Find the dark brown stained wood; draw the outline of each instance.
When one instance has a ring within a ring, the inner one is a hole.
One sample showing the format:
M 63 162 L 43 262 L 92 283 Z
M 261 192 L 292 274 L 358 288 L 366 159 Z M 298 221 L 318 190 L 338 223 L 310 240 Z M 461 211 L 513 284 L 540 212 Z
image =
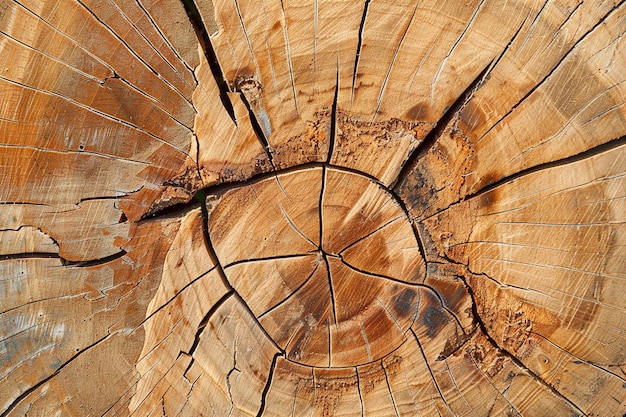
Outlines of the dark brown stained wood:
M 0 416 L 217 417 L 252 416 L 423 416 L 626 417 L 626 48 L 626 2 L 615 0 L 445 0 L 0 0 Z

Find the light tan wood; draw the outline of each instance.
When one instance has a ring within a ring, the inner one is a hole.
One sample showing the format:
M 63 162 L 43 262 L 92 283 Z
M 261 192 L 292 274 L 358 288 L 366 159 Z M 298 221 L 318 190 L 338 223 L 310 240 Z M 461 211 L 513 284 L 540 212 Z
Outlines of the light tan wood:
M 492 337 L 536 374 L 543 375 L 547 383 L 563 385 L 561 390 L 587 413 L 597 410 L 612 410 L 626 401 L 626 394 L 623 390 L 624 377 L 619 366 L 624 354 L 622 345 L 624 314 L 623 308 L 622 277 L 626 264 L 622 234 L 618 231 L 625 222 L 624 191 L 624 145 L 583 160 L 537 172 L 508 183 L 442 212 L 425 222 L 426 229 L 437 229 L 439 235 L 434 241 L 440 253 L 466 264 L 473 273 L 482 275 L 471 277 L 469 281 L 482 312 L 479 310 Z M 460 230 L 452 225 L 461 218 L 458 213 L 482 219 L 461 235 L 447 230 Z M 576 383 L 569 375 L 595 374 L 596 384 Z M 612 400 L 599 399 L 592 394 L 599 389 L 611 392 Z
M 91 416 L 426 416 L 623 417 L 626 413 L 626 142 L 626 57 L 623 46 L 626 17 L 625 2 L 544 0 L 497 1 L 271 0 L 0 0 L 0 417 L 44 415 Z

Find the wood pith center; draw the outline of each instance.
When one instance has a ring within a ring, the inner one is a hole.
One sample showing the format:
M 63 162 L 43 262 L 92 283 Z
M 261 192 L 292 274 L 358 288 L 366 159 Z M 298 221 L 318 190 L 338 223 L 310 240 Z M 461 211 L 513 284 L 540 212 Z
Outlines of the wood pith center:
M 288 359 L 303 364 L 322 367 L 343 367 L 372 362 L 395 350 L 406 338 L 405 334 L 415 321 L 425 272 L 417 238 L 405 213 L 395 197 L 379 184 L 363 175 L 334 168 L 314 167 L 276 175 L 226 193 L 212 213 L 209 222 L 209 234 L 228 281 L 244 300 L 275 343 L 285 351 Z

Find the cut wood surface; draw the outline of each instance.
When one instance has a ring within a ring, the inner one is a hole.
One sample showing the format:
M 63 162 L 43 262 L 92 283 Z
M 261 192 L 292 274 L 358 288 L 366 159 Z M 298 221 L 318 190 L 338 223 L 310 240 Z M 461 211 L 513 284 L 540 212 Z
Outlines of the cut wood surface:
M 626 417 L 626 2 L 614 0 L 425 1 L 339 0 L 0 0 L 0 416 L 425 416 Z

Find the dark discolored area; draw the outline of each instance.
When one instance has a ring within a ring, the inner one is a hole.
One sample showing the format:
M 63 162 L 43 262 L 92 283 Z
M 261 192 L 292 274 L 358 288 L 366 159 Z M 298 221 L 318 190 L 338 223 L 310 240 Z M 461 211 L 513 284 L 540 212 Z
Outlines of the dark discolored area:
M 434 306 L 427 306 L 424 312 L 421 316 L 419 320 L 422 325 L 427 329 L 426 335 L 429 337 L 433 337 L 449 322 L 450 318 L 444 313 L 442 309 Z
M 400 292 L 392 298 L 392 306 L 394 314 L 401 316 L 405 316 L 412 312 L 414 308 L 414 301 L 416 297 L 416 291 L 410 288 L 406 288 Z

